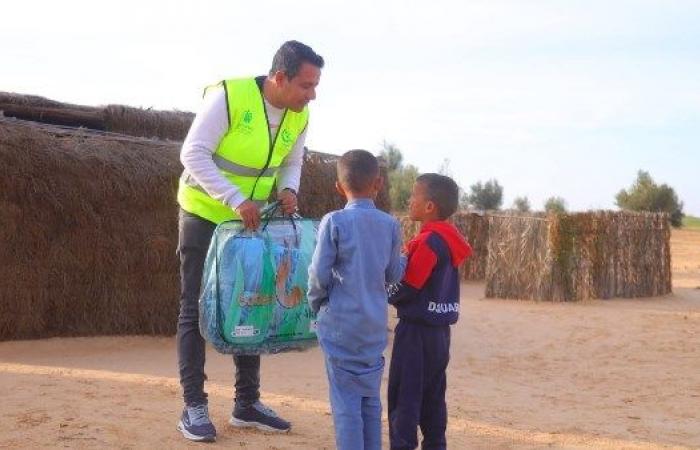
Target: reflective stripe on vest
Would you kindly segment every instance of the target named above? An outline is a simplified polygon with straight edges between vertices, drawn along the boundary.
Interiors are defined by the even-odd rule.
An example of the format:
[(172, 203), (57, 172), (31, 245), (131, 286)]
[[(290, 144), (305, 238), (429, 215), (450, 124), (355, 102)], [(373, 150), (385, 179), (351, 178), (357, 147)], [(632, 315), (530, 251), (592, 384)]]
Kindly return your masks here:
[[(245, 197), (263, 205), (270, 194), (280, 167), (291, 150), (299, 135), (304, 131), (308, 118), (308, 112), (306, 108), (300, 113), (286, 110), (273, 143), (270, 140), (269, 125), (260, 89), (254, 79), (227, 80), (221, 83), (225, 91), (229, 115), (229, 129), (222, 139), (213, 156), (213, 160), (223, 176), (231, 183), (237, 186)], [(218, 224), (224, 221), (239, 218), (233, 209), (210, 197), (185, 170), (180, 180), (178, 192), (178, 202), (184, 210)]]
[(261, 176), (268, 177), (275, 176), (278, 167), (269, 167), (262, 171), (258, 169), (248, 167), (233, 163), (216, 154), (213, 155), (213, 160), (217, 167), (223, 171), (231, 173), (229, 174), (250, 177), (256, 177)]

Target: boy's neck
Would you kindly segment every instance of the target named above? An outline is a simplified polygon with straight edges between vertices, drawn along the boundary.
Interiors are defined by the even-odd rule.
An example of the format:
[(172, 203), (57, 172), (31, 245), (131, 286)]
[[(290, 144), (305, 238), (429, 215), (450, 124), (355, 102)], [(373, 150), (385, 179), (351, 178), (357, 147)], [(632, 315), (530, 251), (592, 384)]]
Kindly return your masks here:
[(436, 222), (440, 222), (445, 221), (437, 217), (433, 217), (425, 217), (418, 220), (418, 221), (421, 225), (421, 227), (427, 224)]
[(346, 199), (348, 202), (356, 200), (370, 200), (374, 201), (377, 195), (371, 192), (359, 193), (349, 192), (345, 192)]

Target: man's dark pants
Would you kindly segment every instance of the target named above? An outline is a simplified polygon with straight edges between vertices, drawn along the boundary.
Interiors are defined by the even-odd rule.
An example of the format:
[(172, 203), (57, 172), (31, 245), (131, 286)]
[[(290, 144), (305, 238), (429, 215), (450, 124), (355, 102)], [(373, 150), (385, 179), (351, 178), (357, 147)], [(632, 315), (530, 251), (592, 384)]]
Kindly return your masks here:
[[(180, 381), (183, 388), (185, 405), (193, 406), (207, 403), (207, 395), (204, 391), (204, 383), (206, 376), (204, 371), (205, 359), (205, 342), (199, 331), (199, 308), (198, 304), (205, 258), (216, 224), (181, 210), (179, 216), (179, 236), (178, 253), (181, 264), (181, 287), (180, 310), (177, 333), (177, 347), (179, 363)], [(259, 400), (259, 389), (260, 357), (256, 355), (233, 357), (236, 366), (235, 383), (235, 402), (244, 408)]]

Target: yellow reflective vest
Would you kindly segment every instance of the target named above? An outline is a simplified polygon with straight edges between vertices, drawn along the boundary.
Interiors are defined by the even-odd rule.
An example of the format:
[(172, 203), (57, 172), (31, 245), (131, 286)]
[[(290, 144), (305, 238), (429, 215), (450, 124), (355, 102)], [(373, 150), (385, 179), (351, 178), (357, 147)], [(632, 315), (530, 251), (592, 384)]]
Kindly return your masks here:
[[(308, 108), (299, 113), (286, 109), (274, 141), (271, 139), (268, 121), (261, 90), (254, 78), (227, 80), (218, 83), (225, 89), (229, 121), (229, 127), (213, 156), (213, 160), (224, 177), (231, 183), (237, 186), (246, 198), (262, 205), (268, 198), (275, 182), (278, 169), (294, 145), (298, 137), (304, 130), (308, 121)], [(185, 169), (180, 179), (177, 198), (180, 206), (183, 210), (218, 224), (225, 221), (240, 218), (234, 209), (210, 197)]]

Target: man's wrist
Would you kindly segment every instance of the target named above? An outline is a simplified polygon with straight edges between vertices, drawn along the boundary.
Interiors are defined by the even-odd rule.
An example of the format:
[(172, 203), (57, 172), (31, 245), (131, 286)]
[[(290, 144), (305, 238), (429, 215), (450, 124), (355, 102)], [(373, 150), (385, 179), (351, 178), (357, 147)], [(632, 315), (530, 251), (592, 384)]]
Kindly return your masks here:
[(247, 199), (244, 195), (239, 192), (235, 194), (226, 202), (232, 209), (237, 210)]
[(283, 191), (288, 191), (297, 196), (297, 191), (295, 189), (287, 187), (286, 187), (281, 190)]

